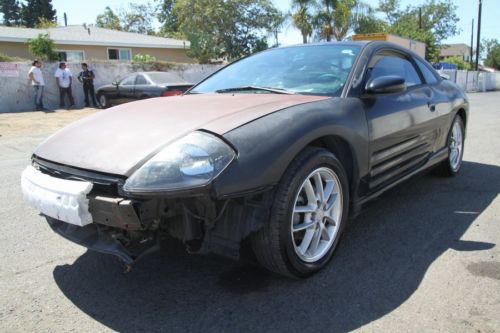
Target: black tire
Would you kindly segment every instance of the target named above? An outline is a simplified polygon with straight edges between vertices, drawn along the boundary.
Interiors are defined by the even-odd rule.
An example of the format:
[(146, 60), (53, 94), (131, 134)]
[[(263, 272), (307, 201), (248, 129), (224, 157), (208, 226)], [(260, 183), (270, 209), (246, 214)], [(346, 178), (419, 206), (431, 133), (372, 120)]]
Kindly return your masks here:
[[(276, 189), (269, 221), (256, 233), (252, 235), (251, 241), (253, 250), (259, 263), (272, 272), (285, 276), (295, 278), (304, 278), (322, 269), (331, 259), (340, 238), (348, 217), (349, 197), (349, 188), (346, 173), (340, 161), (328, 150), (320, 148), (307, 148), (294, 159), (287, 169)], [(329, 248), (321, 257), (314, 261), (307, 262), (300, 258), (297, 252), (296, 240), (292, 230), (293, 223), (295, 205), (305, 181), (315, 172), (321, 169), (333, 172), (340, 187), (339, 191), (341, 199), (338, 205), (341, 209), (338, 224), (338, 229)], [(319, 239), (323, 237), (322, 231), (319, 231)]]
[(107, 98), (104, 94), (99, 94), (98, 96), (97, 94), (98, 101), (101, 108), (105, 109), (109, 107), (110, 106), (109, 102)]
[[(462, 118), (458, 115), (456, 115), (451, 125), (447, 138), (447, 146), (448, 152), (447, 157), (444, 161), (440, 163), (436, 169), (436, 174), (441, 176), (450, 177), (454, 176), (458, 174), (461, 168), (464, 149), (465, 129), (464, 124)], [(461, 147), (460, 151), (458, 155), (458, 163), (452, 161), (453, 129), (457, 125), (461, 132)]]

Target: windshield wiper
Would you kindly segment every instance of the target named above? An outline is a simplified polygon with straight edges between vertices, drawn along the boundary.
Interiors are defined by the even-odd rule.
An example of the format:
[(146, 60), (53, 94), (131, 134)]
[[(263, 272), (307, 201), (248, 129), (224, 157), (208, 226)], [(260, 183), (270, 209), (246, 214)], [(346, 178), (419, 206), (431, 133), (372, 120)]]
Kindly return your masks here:
[(250, 91), (254, 90), (259, 91), (264, 91), (271, 92), (279, 94), (296, 94), (296, 93), (285, 89), (279, 88), (266, 87), (256, 86), (243, 86), (241, 87), (226, 88), (224, 89), (216, 90), (217, 93), (237, 92), (240, 91)]

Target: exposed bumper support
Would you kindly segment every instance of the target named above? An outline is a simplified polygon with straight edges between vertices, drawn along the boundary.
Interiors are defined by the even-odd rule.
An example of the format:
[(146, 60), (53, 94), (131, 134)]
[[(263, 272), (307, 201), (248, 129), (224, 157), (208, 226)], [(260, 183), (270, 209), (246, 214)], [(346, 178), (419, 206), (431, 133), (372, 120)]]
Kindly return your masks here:
[(125, 264), (130, 265), (131, 264), (142, 256), (155, 250), (158, 248), (158, 244), (155, 243), (140, 254), (140, 256), (132, 254), (131, 252), (127, 250), (119, 240), (115, 239), (109, 231), (102, 229), (107, 228), (100, 226), (97, 224), (92, 224), (82, 227), (77, 226), (56, 220), (50, 217), (46, 217), (51, 228), (57, 233), (69, 240), (92, 250), (107, 254), (115, 255), (125, 262)]

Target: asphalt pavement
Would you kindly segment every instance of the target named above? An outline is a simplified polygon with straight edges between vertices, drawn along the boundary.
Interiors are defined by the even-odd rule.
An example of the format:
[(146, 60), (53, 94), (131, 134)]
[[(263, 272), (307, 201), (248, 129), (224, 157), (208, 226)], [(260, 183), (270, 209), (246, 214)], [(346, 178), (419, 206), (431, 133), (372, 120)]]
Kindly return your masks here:
[(177, 243), (166, 243), (161, 251), (144, 258), (129, 274), (115, 257), (91, 252), (54, 234), (41, 216), (22, 201), (20, 175), (36, 145), (63, 124), (86, 113), (57, 112), (47, 113), (0, 114), (0, 332), (142, 332), (346, 332), (500, 332), (500, 92), (470, 94), (471, 107), (463, 166), (459, 177), (442, 178), (429, 174), (417, 177), (389, 191), (368, 205), (361, 215), (350, 222), (333, 260), (326, 269), (306, 280), (295, 281), (277, 277), (244, 262), (234, 262), (213, 256), (188, 255)]

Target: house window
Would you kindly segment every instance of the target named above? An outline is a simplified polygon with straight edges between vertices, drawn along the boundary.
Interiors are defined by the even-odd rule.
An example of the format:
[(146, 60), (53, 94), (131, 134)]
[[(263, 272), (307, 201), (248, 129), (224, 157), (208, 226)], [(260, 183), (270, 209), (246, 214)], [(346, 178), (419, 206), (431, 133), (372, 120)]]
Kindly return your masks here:
[(55, 51), (58, 53), (59, 61), (72, 62), (80, 62), (84, 60), (85, 59), (84, 52), (85, 51), (65, 50), (57, 50), (59, 51)]
[(111, 60), (131, 60), (131, 50), (129, 49), (119, 49), (109, 48), (108, 51), (108, 59)]

